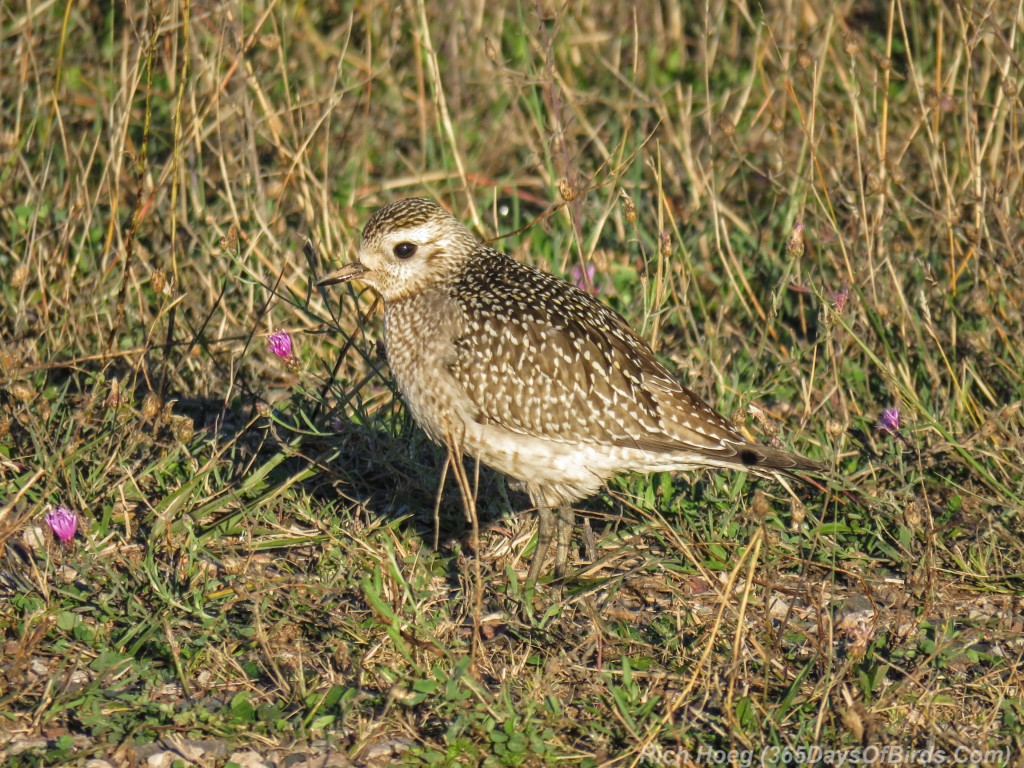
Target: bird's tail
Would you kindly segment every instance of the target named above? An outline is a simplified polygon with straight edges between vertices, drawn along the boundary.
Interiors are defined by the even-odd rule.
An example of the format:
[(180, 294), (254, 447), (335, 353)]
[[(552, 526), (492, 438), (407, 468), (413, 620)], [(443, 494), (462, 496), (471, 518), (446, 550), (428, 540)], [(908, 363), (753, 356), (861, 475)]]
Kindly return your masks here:
[(758, 444), (748, 443), (738, 449), (736, 457), (738, 463), (753, 470), (765, 470), (801, 472), (821, 472), (827, 470), (824, 465), (801, 456), (782, 450)]

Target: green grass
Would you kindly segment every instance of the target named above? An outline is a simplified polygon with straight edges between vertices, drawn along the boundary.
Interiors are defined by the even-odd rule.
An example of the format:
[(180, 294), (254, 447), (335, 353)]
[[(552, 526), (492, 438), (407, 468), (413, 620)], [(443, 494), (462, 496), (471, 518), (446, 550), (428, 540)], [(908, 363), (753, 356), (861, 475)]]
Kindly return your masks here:
[[(16, 4), (0, 3), (0, 503), (0, 759), (8, 766), (135, 764), (163, 751), (204, 766), (243, 762), (247, 749), (280, 766), (300, 755), (348, 765), (652, 765), (737, 749), (791, 765), (805, 749), (899, 746), (1003, 764), (1023, 751), (1024, 324), (1020, 10), (1014, 5), (708, 3), (695, 10), (664, 3), (369, 3), (311, 8), (232, 4)], [(732, 473), (618, 478), (583, 506), (590, 530), (576, 539), (577, 576), (562, 593), (542, 586), (531, 603), (522, 589), (535, 526), (527, 501), (486, 468), (457, 477), (404, 410), (382, 357), (380, 318), (371, 293), (311, 289), (311, 275), (350, 257), (369, 213), (392, 198), (431, 195), (514, 256), (564, 275), (592, 264), (601, 298), (625, 315), (685, 382), (751, 434), (826, 463), (835, 475), (792, 496), (780, 485)], [(55, 542), (43, 515), (60, 503), (80, 513), (79, 535), (67, 546)], [(296, 365), (270, 355), (264, 336), (277, 327), (293, 333)], [(885, 408), (899, 407), (904, 423), (896, 436), (874, 426)]]

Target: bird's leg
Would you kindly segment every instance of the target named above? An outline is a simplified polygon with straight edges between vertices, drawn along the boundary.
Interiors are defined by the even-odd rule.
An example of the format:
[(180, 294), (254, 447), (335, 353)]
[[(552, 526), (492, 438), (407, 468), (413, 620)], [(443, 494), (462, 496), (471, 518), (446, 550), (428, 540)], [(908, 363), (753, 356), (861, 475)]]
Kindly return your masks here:
[(538, 520), (538, 530), (535, 550), (528, 573), (525, 588), (531, 590), (535, 588), (544, 560), (550, 548), (554, 533), (555, 523), (552, 509), (545, 504), (537, 504)]
[(555, 567), (554, 574), (557, 580), (564, 578), (566, 573), (575, 522), (575, 515), (572, 507), (563, 507), (559, 509), (557, 521)]

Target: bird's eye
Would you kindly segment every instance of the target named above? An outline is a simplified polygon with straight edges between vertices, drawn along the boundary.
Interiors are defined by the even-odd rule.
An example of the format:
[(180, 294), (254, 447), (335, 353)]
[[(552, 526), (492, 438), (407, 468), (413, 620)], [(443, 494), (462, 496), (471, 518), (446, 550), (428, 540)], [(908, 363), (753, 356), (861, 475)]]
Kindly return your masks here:
[(411, 257), (416, 253), (417, 247), (415, 244), (407, 242), (403, 242), (396, 245), (393, 250), (394, 255), (398, 258), (403, 259), (407, 259)]

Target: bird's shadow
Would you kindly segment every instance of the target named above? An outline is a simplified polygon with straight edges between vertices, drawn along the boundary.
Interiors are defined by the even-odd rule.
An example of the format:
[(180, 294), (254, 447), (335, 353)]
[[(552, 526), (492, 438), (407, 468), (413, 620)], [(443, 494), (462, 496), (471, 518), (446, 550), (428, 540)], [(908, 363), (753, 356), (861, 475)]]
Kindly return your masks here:
[[(409, 533), (418, 537), (425, 547), (445, 556), (447, 581), (452, 589), (462, 588), (457, 551), (470, 551), (472, 529), (463, 496), (453, 470), (448, 465), (448, 451), (433, 443), (403, 410), (391, 417), (355, 420), (327, 412), (322, 419), (324, 430), (319, 436), (303, 438), (303, 453), (318, 470), (300, 484), (303, 490), (326, 506), (335, 504), (343, 495), (349, 506), (384, 520), (402, 517)], [(496, 526), (510, 513), (529, 512), (530, 503), (526, 495), (510, 487), (503, 475), (469, 458), (462, 458), (465, 474), (475, 491), (474, 513), (482, 532)], [(273, 471), (283, 477), (295, 472), (295, 467), (283, 464)]]

